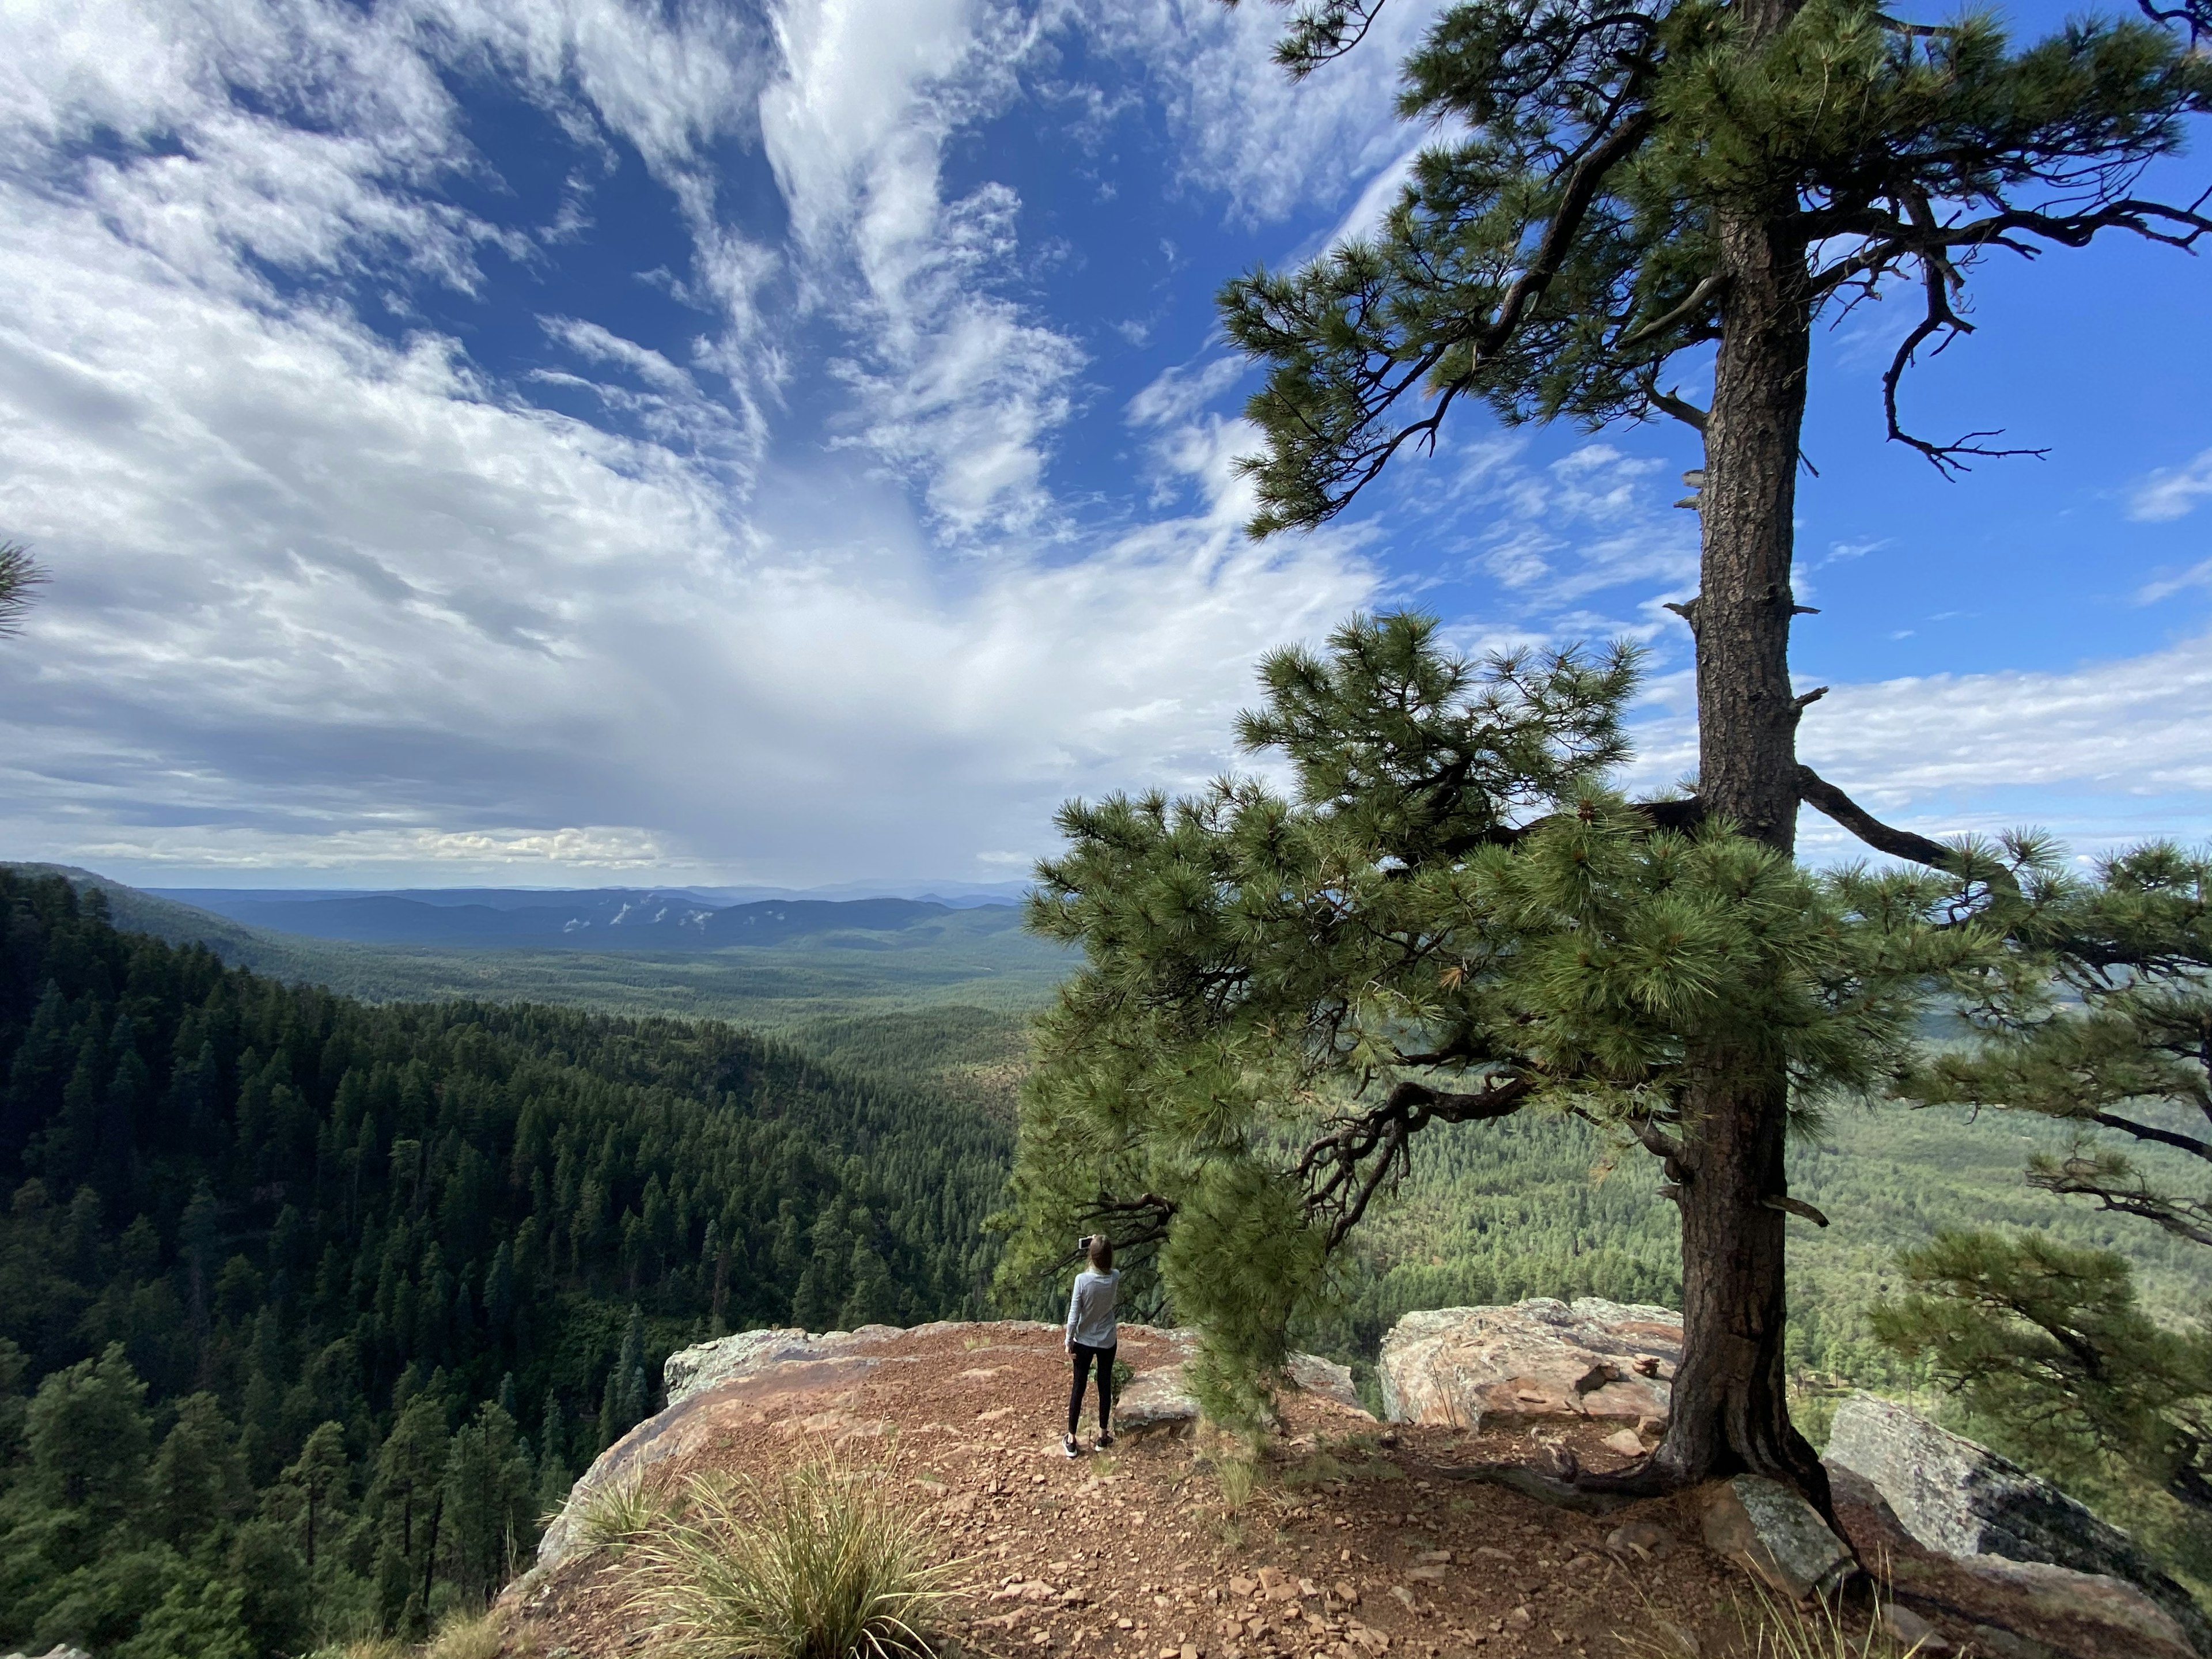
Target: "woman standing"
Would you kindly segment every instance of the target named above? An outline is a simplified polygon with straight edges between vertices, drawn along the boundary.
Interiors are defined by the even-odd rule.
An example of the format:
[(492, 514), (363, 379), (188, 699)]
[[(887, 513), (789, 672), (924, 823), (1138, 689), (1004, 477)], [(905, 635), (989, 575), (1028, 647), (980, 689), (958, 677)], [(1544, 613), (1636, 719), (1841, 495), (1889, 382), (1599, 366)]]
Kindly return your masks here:
[(1070, 1459), (1080, 1455), (1077, 1431), (1088, 1374), (1095, 1364), (1097, 1381), (1099, 1434), (1096, 1443), (1100, 1449), (1111, 1447), (1112, 1376), (1117, 1346), (1116, 1303), (1120, 1274), (1113, 1268), (1114, 1246), (1104, 1235), (1093, 1235), (1082, 1240), (1090, 1266), (1075, 1279), (1066, 1328), (1065, 1346), (1073, 1360), (1073, 1381), (1062, 1450)]

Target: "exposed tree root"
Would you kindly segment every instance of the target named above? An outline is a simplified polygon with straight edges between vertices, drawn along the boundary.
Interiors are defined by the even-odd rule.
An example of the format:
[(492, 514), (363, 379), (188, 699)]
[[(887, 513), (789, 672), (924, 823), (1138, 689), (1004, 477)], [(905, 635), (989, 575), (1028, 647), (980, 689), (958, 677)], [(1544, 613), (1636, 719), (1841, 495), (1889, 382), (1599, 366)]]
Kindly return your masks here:
[(1557, 1508), (1592, 1515), (1606, 1515), (1646, 1498), (1664, 1496), (1680, 1489), (1680, 1483), (1646, 1475), (1641, 1469), (1614, 1474), (1578, 1474), (1565, 1479), (1549, 1476), (1517, 1462), (1436, 1467), (1434, 1474), (1443, 1479), (1470, 1480), (1509, 1487)]

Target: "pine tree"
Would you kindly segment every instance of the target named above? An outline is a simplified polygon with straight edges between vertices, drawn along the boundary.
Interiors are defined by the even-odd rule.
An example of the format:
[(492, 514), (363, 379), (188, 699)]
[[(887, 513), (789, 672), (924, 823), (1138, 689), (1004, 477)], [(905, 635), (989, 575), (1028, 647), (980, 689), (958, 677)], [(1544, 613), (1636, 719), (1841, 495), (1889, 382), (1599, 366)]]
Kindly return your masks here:
[[(1794, 496), (1814, 320), (1901, 287), (1917, 289), (1922, 310), (1883, 376), (1887, 430), (1948, 473), (1998, 453), (1981, 433), (1944, 443), (1908, 430), (1899, 391), (1917, 355), (1965, 331), (1959, 303), (1978, 259), (2083, 244), (2113, 230), (2188, 247), (2212, 229), (2203, 210), (2135, 197), (2144, 165), (2179, 149), (2185, 117), (2212, 109), (2212, 58), (2191, 46), (2212, 27), (2204, 0), (2136, 22), (2086, 22), (2017, 52), (1986, 13), (1936, 27), (1900, 22), (1871, 0), (1455, 0), (1406, 65), (1405, 113), (1464, 125), (1468, 136), (1429, 149), (1380, 233), (1285, 276), (1260, 271), (1227, 287), (1221, 305), (1230, 336), (1270, 372), (1248, 411), (1263, 432), (1255, 533), (1319, 524), (1338, 513), (1397, 455), (1431, 446), (1461, 401), (1483, 402), (1508, 422), (1571, 418), (1590, 427), (1668, 416), (1702, 436), (1700, 591), (1679, 609), (1695, 641), (1699, 748), (1696, 810), (1781, 854), (1791, 851), (1800, 803), (1810, 803), (1882, 852), (1960, 872), (1961, 853), (1885, 826), (1796, 759), (1795, 730), (1804, 704), (1788, 673)], [(1779, 1061), (1726, 1039), (1689, 1054), (1680, 1109), (1659, 1128), (1682, 1211), (1686, 1348), (1668, 1431), (1645, 1482), (1663, 1486), (1744, 1468), (1785, 1478), (1826, 1505), (1826, 1476), (1789, 1419), (1784, 1389), (1784, 1141), (1789, 1080)], [(1381, 0), (1317, 0), (1297, 11), (1278, 58), (1302, 76), (1357, 44)], [(1711, 407), (1698, 409), (1668, 384), (1672, 362), (1715, 345)]]
[(349, 1468), (342, 1424), (326, 1420), (309, 1434), (297, 1459), (283, 1471), (283, 1480), (298, 1494), (300, 1514), (300, 1547), (304, 1565), (312, 1571), (316, 1563), (319, 1537), (326, 1534), (332, 1524), (332, 1509), (343, 1494)]
[[(2102, 860), (2087, 878), (2069, 872), (2052, 848), (2036, 848), (2008, 929), (2011, 951), (1981, 976), (1963, 1006), (1977, 1041), (1948, 1047), (1901, 1079), (1900, 1091), (1926, 1104), (1967, 1105), (1998, 1121), (2024, 1115), (2057, 1121), (2070, 1132), (2064, 1151), (2036, 1152), (2027, 1170), (2031, 1185), (2150, 1225), (2187, 1244), (2212, 1249), (2212, 858), (2154, 843)], [(2071, 1250), (2039, 1237), (1955, 1229), (1899, 1259), (1908, 1293), (1874, 1312), (1875, 1331), (1894, 1352), (1919, 1362), (2034, 1466), (2089, 1489), (2108, 1488), (2114, 1463), (2181, 1506), (2196, 1571), (2212, 1565), (2212, 1339), (2160, 1326), (2138, 1303), (2125, 1259), (2110, 1252)], [(2199, 1165), (2197, 1182), (2177, 1180), (2143, 1161), (2143, 1148)]]
[(33, 1470), (41, 1492), (53, 1503), (115, 1520), (135, 1510), (141, 1499), (148, 1471), (150, 1430), (144, 1406), (146, 1386), (135, 1374), (120, 1345), (111, 1345), (98, 1360), (87, 1360), (46, 1376), (29, 1405), (25, 1429)]
[(1524, 1111), (1565, 1114), (1660, 1153), (1679, 1191), (1687, 1153), (1675, 1136), (1705, 1053), (1729, 1047), (1789, 1076), (1809, 1107), (1827, 1091), (1863, 1088), (1903, 1063), (1923, 975), (1986, 950), (1981, 933), (1929, 925), (1958, 883), (1921, 872), (1812, 877), (1776, 850), (1712, 824), (1683, 834), (1603, 789), (1604, 775), (1625, 756), (1619, 715), (1636, 682), (1632, 652), (1463, 662), (1441, 649), (1434, 619), (1401, 615), (1346, 624), (1323, 659), (1285, 649), (1262, 665), (1267, 704), (1239, 722), (1247, 747), (1279, 750), (1297, 787), (1287, 799), (1253, 780), (1225, 780), (1195, 799), (1120, 798), (1061, 809), (1069, 850), (1041, 866), (1030, 925), (1085, 950), (1085, 963), (1038, 1024), (1012, 1188), (1019, 1220), (1000, 1279), (1012, 1297), (1066, 1261), (1076, 1236), (1103, 1226), (1121, 1247), (1137, 1300), (1158, 1285), (1206, 1340), (1195, 1376), (1210, 1412), (1260, 1417), (1294, 1316), (1321, 1299), (1327, 1261), (1407, 1168), (1412, 1139), (1432, 1123), (1493, 1121)]
[(223, 1416), (216, 1395), (201, 1392), (179, 1403), (176, 1422), (165, 1437), (154, 1462), (150, 1486), (150, 1516), (154, 1534), (180, 1548), (187, 1546), (212, 1525), (236, 1516), (250, 1490), (244, 1460), (236, 1449), (234, 1431)]

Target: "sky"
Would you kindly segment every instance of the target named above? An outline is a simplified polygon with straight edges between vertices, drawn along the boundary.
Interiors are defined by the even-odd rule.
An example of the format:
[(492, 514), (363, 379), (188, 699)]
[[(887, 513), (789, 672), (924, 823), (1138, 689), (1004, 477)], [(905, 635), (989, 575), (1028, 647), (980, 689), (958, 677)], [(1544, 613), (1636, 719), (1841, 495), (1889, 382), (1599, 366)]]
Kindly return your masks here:
[[(1249, 542), (1241, 408), (1256, 379), (1220, 337), (1212, 295), (1231, 275), (1306, 258), (1376, 219), (1427, 132), (1394, 118), (1396, 69), (1434, 7), (1395, 0), (1358, 52), (1297, 86), (1267, 61), (1279, 11), (1256, 0), (793, 0), (763, 5), (669, 0), (13, 0), (0, 10), (0, 536), (28, 542), (52, 576), (21, 637), (0, 641), (0, 857), (77, 863), (144, 885), (347, 886), (1010, 879), (1054, 848), (1056, 805), (1118, 789), (1188, 788), (1243, 760), (1230, 742), (1259, 654), (1377, 608), (1428, 610), (1467, 651), (1632, 637), (1651, 653), (1632, 782), (1668, 783), (1692, 765), (1687, 634), (1662, 605), (1694, 591), (1695, 515), (1673, 507), (1697, 451), (1686, 428), (1506, 429), (1473, 412), (1321, 532)], [(1832, 686), (1800, 728), (1801, 757), (1890, 818), (1937, 835), (2037, 824), (2084, 851), (2212, 827), (2212, 261), (2118, 240), (1976, 272), (1974, 332), (1907, 383), (1908, 415), (1934, 432), (1997, 427), (2046, 458), (1989, 462), (1954, 483), (1881, 435), (1879, 378), (1911, 305), (1866, 305), (1819, 337), (1797, 525), (1800, 684)], [(2212, 180), (2212, 132), (2148, 182), (2187, 198)], [(2004, 14), (2021, 33), (2055, 27), (2063, 8), (2036, 0)], [(1829, 859), (1848, 844), (1808, 811), (1801, 849)]]

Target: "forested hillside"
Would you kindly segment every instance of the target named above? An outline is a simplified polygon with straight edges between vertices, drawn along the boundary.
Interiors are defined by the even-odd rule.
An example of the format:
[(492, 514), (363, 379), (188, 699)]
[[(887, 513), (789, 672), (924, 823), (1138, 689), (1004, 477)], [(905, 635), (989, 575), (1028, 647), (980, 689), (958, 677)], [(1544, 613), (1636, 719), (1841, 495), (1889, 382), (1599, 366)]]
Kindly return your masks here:
[(586, 1459), (649, 1409), (660, 1358), (673, 1346), (726, 1327), (916, 1321), (975, 1307), (991, 1267), (980, 1221), (998, 1199), (1009, 1133), (994, 1117), (874, 1079), (863, 1081), (726, 1027), (473, 1004), (377, 1007), (226, 968), (210, 952), (116, 931), (100, 895), (0, 870), (0, 1178), (11, 1195), (0, 1221), (0, 1647), (77, 1640), (108, 1658), (293, 1653), (326, 1629), (418, 1628), (442, 1601), (484, 1595), (534, 1540), (534, 1516)]

